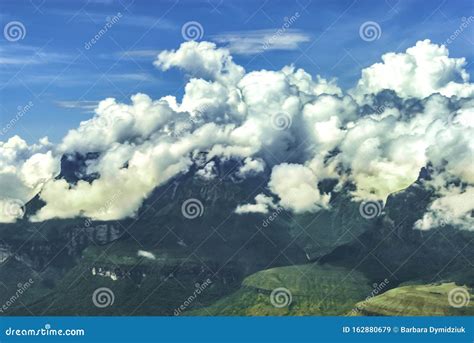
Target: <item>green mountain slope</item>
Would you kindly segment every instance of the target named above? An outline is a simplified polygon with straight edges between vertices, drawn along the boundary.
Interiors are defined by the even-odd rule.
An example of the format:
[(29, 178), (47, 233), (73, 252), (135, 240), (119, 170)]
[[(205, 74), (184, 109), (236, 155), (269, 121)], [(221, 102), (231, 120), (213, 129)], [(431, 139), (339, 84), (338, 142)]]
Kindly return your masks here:
[(365, 316), (451, 316), (474, 315), (474, 296), (470, 288), (463, 286), (459, 286), (454, 283), (444, 283), (440, 284), (414, 285), (399, 287), (388, 291), (381, 295), (371, 298), (356, 305), (356, 310), (350, 312), (348, 315)]
[(257, 316), (310, 315), (341, 315), (353, 308), (356, 303), (370, 294), (372, 288), (369, 284), (369, 280), (358, 272), (328, 265), (309, 264), (303, 265), (274, 268), (258, 272), (244, 279), (242, 286), (239, 290), (231, 295), (220, 300), (211, 306), (200, 310), (190, 311), (190, 315), (229, 315), (240, 316), (244, 315)]

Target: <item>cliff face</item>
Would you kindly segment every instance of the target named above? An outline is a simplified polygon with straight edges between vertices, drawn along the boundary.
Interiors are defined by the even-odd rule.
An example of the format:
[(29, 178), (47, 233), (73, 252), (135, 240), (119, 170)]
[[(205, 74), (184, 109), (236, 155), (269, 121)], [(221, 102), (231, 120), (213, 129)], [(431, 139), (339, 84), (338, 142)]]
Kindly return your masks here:
[(414, 229), (415, 222), (423, 216), (433, 194), (416, 183), (406, 189), (390, 196), (381, 215), (374, 220), (374, 228), (363, 233), (358, 240), (337, 248), (321, 260), (360, 270), (375, 279), (390, 278), (393, 286), (407, 281), (415, 280), (427, 283), (442, 281), (454, 281), (460, 284), (474, 285), (474, 273), (472, 266), (474, 259), (474, 232), (463, 230), (447, 225), (424, 231)]
[[(18, 284), (33, 277), (36, 282), (25, 301), (47, 307), (53, 302), (70, 304), (70, 308), (80, 314), (104, 314), (88, 303), (78, 307), (66, 299), (89, 298), (98, 286), (107, 285), (115, 289), (116, 296), (124, 301), (123, 306), (138, 306), (155, 288), (161, 298), (145, 301), (155, 306), (135, 310), (136, 314), (171, 314), (175, 306), (193, 292), (194, 285), (210, 278), (214, 281), (202, 301), (207, 306), (238, 289), (246, 276), (275, 267), (298, 265), (315, 262), (356, 271), (372, 282), (389, 278), (391, 288), (405, 281), (420, 280), (427, 283), (442, 280), (474, 284), (474, 274), (467, 261), (474, 262), (473, 233), (446, 226), (423, 232), (412, 229), (414, 222), (422, 216), (432, 195), (417, 183), (405, 190), (390, 196), (384, 208), (370, 218), (361, 215), (360, 204), (352, 201), (348, 194), (352, 189), (350, 185), (334, 193), (332, 182), (321, 184), (320, 188), (331, 194), (331, 207), (327, 210), (299, 215), (281, 210), (266, 214), (235, 214), (236, 205), (252, 202), (256, 194), (264, 193), (268, 175), (262, 175), (241, 180), (237, 174), (239, 164), (229, 161), (223, 165), (217, 164), (217, 177), (206, 179), (196, 177), (196, 170), (192, 168), (189, 173), (176, 178), (151, 192), (134, 218), (103, 222), (82, 218), (49, 220), (41, 223), (30, 223), (27, 218), (43, 205), (38, 196), (26, 206), (26, 217), (15, 224), (0, 224), (0, 279), (8, 288), (0, 300), (6, 300), (15, 290)], [(197, 200), (202, 207), (194, 218), (183, 215), (183, 205), (190, 199)], [(82, 173), (73, 171), (76, 167), (68, 165), (66, 173), (73, 184)], [(65, 308), (49, 307), (48, 314), (64, 314)], [(107, 310), (109, 314), (127, 313), (117, 308)], [(31, 314), (18, 307), (16, 314)]]

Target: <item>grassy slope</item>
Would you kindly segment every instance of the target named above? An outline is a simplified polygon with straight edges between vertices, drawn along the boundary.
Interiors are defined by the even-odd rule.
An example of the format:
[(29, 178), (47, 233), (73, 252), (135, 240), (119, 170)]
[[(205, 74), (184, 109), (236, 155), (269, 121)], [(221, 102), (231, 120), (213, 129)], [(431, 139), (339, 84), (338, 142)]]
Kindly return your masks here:
[(399, 287), (388, 291), (383, 294), (357, 304), (358, 312), (349, 312), (349, 315), (365, 315), (388, 316), (431, 316), (474, 315), (474, 297), (472, 294), (472, 289), (463, 288), (470, 292), (470, 302), (465, 306), (458, 308), (451, 306), (448, 301), (448, 294), (454, 288), (460, 288), (454, 283), (444, 283), (442, 284), (414, 285)]
[[(231, 295), (220, 300), (207, 308), (192, 311), (188, 314), (195, 315), (275, 316), (292, 315), (340, 315), (348, 312), (357, 302), (366, 297), (371, 291), (368, 280), (361, 274), (355, 271), (351, 272), (343, 268), (313, 264), (296, 266), (274, 268), (255, 273), (244, 280), (241, 289)], [(273, 290), (280, 287), (286, 288), (291, 292), (292, 302), (287, 306), (280, 308), (273, 306), (270, 300), (270, 295)]]

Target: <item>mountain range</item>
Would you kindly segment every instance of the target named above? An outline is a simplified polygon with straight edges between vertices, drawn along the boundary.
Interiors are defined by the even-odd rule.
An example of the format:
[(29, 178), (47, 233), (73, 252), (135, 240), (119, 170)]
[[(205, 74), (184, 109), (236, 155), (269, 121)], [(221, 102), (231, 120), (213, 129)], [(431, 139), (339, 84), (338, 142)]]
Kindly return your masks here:
[[(316, 213), (294, 214), (278, 207), (270, 214), (235, 214), (235, 204), (247, 202), (265, 190), (268, 174), (262, 173), (241, 180), (237, 172), (240, 161), (231, 159), (226, 161), (212, 160), (217, 177), (210, 179), (200, 177), (199, 171), (207, 167), (195, 165), (186, 173), (155, 189), (145, 201), (135, 217), (116, 221), (97, 221), (86, 218), (57, 219), (34, 223), (27, 218), (44, 205), (38, 195), (26, 205), (24, 218), (14, 223), (0, 225), (0, 279), (3, 287), (0, 302), (10, 304), (4, 313), (11, 315), (298, 315), (347, 315), (384, 282), (373, 301), (406, 285), (423, 285), (450, 284), (452, 288), (471, 290), (474, 285), (474, 255), (473, 242), (474, 232), (456, 229), (447, 224), (428, 231), (414, 230), (413, 225), (423, 214), (433, 195), (421, 185), (429, 175), (429, 168), (423, 168), (417, 181), (408, 188), (390, 195), (385, 204), (381, 204), (368, 216), (361, 212), (363, 203), (354, 202), (349, 195), (352, 185), (336, 190), (333, 183), (327, 180), (318, 186), (331, 196), (331, 208)], [(95, 177), (84, 172), (87, 161), (97, 158), (97, 153), (62, 156), (60, 177), (72, 185), (79, 180), (92, 181)], [(288, 306), (272, 306), (270, 300), (272, 290), (283, 288), (292, 299)], [(93, 295), (97, 289), (108, 289), (113, 301), (109, 306), (99, 307), (94, 304)], [(11, 298), (25, 281), (33, 283), (13, 304)], [(472, 314), (472, 307), (464, 307), (460, 311), (452, 310), (449, 314)], [(407, 302), (398, 314), (411, 314), (413, 305)], [(191, 199), (197, 207), (186, 214), (184, 206)], [(420, 314), (429, 315), (439, 313), (428, 306)], [(448, 296), (437, 303), (446, 307)], [(375, 310), (369, 314), (388, 314), (382, 311)]]

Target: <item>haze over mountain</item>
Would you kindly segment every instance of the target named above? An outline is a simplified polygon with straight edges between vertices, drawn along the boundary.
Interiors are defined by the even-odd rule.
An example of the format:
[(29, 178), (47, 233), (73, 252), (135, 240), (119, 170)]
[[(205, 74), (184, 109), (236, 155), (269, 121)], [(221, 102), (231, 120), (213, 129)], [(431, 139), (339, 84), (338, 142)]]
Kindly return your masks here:
[[(131, 104), (121, 104), (110, 98), (100, 102), (93, 117), (69, 132), (59, 146), (52, 146), (46, 138), (31, 146), (16, 136), (2, 143), (2, 206), (8, 209), (2, 212), (2, 222), (15, 222), (15, 211), (8, 211), (9, 201), (27, 202), (41, 190), (40, 197), (46, 204), (29, 219), (33, 221), (81, 216), (104, 220), (121, 219), (135, 216), (146, 197), (157, 187), (186, 172), (193, 165), (202, 165), (199, 175), (205, 178), (215, 178), (213, 159), (241, 161), (239, 177), (271, 171), (267, 186), (270, 195), (259, 194), (253, 206), (239, 207), (239, 212), (266, 212), (277, 205), (295, 213), (315, 213), (329, 206), (330, 196), (317, 186), (323, 180), (335, 180), (337, 190), (351, 183), (356, 188), (350, 193), (354, 200), (376, 200), (385, 202), (389, 194), (406, 188), (416, 181), (422, 168), (430, 167), (430, 179), (424, 182), (425, 187), (434, 189), (438, 195), (415, 228), (427, 230), (443, 222), (454, 224), (465, 230), (472, 230), (473, 188), (474, 177), (472, 165), (473, 102), (474, 86), (464, 68), (465, 59), (449, 57), (447, 48), (424, 40), (400, 54), (386, 53), (381, 62), (364, 69), (360, 80), (354, 89), (344, 92), (331, 80), (315, 77), (290, 65), (278, 71), (261, 70), (246, 73), (244, 68), (234, 63), (229, 51), (208, 42), (185, 42), (176, 51), (161, 51), (155, 62), (156, 67), (165, 71), (171, 68), (179, 68), (191, 75), (181, 101), (169, 95), (155, 101), (145, 94), (133, 95)], [(82, 176), (96, 175), (92, 180), (80, 180), (72, 186), (63, 178), (58, 178), (61, 156), (96, 154), (97, 158), (86, 161)], [(128, 197), (113, 196), (118, 190)]]
[[(158, 54), (154, 64), (161, 73), (177, 67), (189, 77), (182, 100), (170, 95), (155, 100), (145, 94), (135, 94), (128, 105), (111, 98), (100, 101), (92, 118), (71, 129), (58, 145), (51, 144), (46, 137), (31, 146), (17, 135), (0, 144), (0, 228), (2, 242), (2, 279), (9, 288), (31, 276), (41, 281), (25, 301), (32, 313), (61, 314), (105, 314), (88, 301), (95, 288), (105, 285), (114, 289), (116, 305), (106, 310), (111, 314), (171, 314), (198, 284), (213, 280), (206, 295), (192, 306), (209, 307), (210, 313), (223, 314), (215, 306), (233, 307), (241, 295), (249, 304), (268, 290), (267, 281), (274, 287), (301, 272), (314, 275), (333, 287), (350, 276), (358, 286), (344, 288), (334, 300), (341, 309), (332, 313), (324, 300), (332, 294), (314, 292), (314, 282), (293, 285), (289, 288), (301, 296), (296, 313), (305, 314), (319, 302), (318, 314), (346, 314), (355, 303), (362, 301), (374, 282), (390, 279), (389, 289), (405, 282), (431, 283), (445, 280), (473, 286), (474, 143), (474, 84), (470, 83), (464, 58), (450, 57), (447, 48), (424, 39), (402, 53), (385, 53), (380, 62), (362, 70), (361, 78), (352, 89), (342, 90), (335, 79), (327, 80), (291, 65), (278, 70), (247, 71), (235, 63), (228, 49), (212, 43), (191, 41)], [(283, 266), (287, 268), (269, 272), (265, 269)], [(73, 302), (83, 296), (84, 302)], [(17, 313), (26, 314), (20, 306)]]

